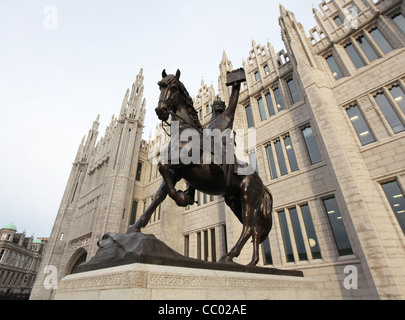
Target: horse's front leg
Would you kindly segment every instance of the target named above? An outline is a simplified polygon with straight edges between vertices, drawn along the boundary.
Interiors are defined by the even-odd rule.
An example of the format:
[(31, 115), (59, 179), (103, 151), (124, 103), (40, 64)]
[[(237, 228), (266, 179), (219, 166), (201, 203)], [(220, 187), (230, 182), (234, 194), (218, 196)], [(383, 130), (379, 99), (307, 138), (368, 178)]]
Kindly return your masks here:
[(168, 195), (175, 201), (178, 206), (183, 207), (194, 204), (194, 195), (195, 189), (189, 186), (189, 190), (185, 192), (181, 191), (177, 191), (175, 188), (175, 184), (179, 181), (179, 177), (175, 174), (171, 174), (175, 171), (169, 169), (169, 165), (165, 164), (159, 163), (158, 167), (161, 174), (163, 178), (166, 183)]
[(152, 201), (150, 205), (136, 222), (135, 224), (130, 226), (127, 230), (126, 233), (133, 233), (138, 232), (147, 225), (153, 213), (162, 202), (164, 201), (168, 194), (166, 182), (163, 180), (159, 188), (154, 196)]
[(161, 162), (159, 162), (158, 167), (158, 169), (164, 180), (166, 184), (168, 193), (170, 197), (174, 200), (176, 200), (177, 192), (175, 188), (175, 184), (173, 183), (172, 178), (170, 173), (169, 164), (164, 164)]

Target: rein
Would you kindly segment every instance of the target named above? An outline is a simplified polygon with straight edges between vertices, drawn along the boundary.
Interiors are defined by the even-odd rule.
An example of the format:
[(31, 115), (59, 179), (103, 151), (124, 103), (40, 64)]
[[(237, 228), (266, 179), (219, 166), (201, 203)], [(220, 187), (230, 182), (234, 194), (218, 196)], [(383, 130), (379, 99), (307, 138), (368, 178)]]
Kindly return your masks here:
[[(171, 111), (169, 113), (172, 117), (176, 117), (183, 121), (185, 123), (192, 126), (199, 132), (200, 131), (200, 127), (199, 129), (196, 124), (187, 122), (185, 119), (177, 114), (176, 114)], [(162, 127), (166, 134), (170, 137), (172, 136), (167, 132), (163, 123), (164, 123), (169, 127), (171, 127), (171, 122), (170, 124), (166, 121), (162, 120)]]

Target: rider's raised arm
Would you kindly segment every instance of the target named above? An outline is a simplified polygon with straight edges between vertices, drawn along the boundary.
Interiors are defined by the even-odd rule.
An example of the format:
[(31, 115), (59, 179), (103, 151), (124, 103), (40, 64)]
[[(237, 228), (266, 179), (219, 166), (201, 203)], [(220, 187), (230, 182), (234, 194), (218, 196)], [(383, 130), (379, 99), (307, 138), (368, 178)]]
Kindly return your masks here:
[(241, 83), (234, 83), (232, 86), (232, 91), (228, 105), (224, 113), (224, 117), (225, 115), (233, 125), (234, 116), (235, 116), (236, 109), (238, 102), (241, 85)]

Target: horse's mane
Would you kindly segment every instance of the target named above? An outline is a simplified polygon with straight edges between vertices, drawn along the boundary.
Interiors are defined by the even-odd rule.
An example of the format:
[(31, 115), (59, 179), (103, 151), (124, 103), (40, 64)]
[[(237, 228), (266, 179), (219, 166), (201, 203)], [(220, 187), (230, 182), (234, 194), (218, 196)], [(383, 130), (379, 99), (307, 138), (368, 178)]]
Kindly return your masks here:
[(158, 86), (165, 85), (169, 85), (174, 82), (175, 80), (178, 86), (178, 87), (183, 94), (185, 100), (185, 104), (187, 109), (191, 116), (191, 118), (195, 124), (199, 129), (203, 130), (203, 126), (201, 124), (199, 120), (198, 114), (195, 108), (194, 109), (193, 99), (192, 99), (184, 85), (177, 77), (169, 75), (169, 76), (165, 77), (162, 81), (158, 82)]

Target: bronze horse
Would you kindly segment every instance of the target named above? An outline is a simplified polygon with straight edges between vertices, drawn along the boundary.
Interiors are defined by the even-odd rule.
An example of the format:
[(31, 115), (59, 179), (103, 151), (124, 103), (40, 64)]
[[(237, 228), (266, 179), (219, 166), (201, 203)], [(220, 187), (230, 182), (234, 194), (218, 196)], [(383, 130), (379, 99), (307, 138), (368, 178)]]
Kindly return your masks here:
[[(228, 175), (224, 170), (225, 166), (213, 161), (207, 164), (203, 161), (197, 161), (186, 164), (178, 161), (171, 161), (169, 156), (169, 161), (159, 162), (159, 170), (163, 178), (161, 185), (155, 195), (150, 206), (134, 225), (130, 226), (127, 233), (138, 232), (147, 224), (152, 213), (168, 194), (179, 206), (186, 206), (194, 203), (194, 190), (196, 189), (207, 194), (223, 196), (226, 203), (243, 225), (242, 233), (235, 246), (218, 261), (221, 262), (232, 262), (233, 258), (238, 256), (248, 239), (252, 236), (253, 248), (253, 254), (249, 265), (256, 265), (259, 260), (259, 246), (267, 237), (272, 227), (272, 211), (273, 201), (271, 193), (264, 185), (258, 174), (253, 170), (254, 174), (236, 174), (233, 166), (228, 167)], [(176, 75), (167, 75), (164, 70), (162, 74), (163, 79), (158, 83), (161, 92), (158, 106), (155, 110), (160, 120), (165, 121), (171, 116), (172, 123), (177, 122), (180, 135), (185, 130), (191, 130), (202, 138), (204, 128), (200, 124), (197, 113), (194, 108), (192, 99), (180, 79), (180, 73), (178, 69)], [(222, 121), (221, 131), (227, 127), (232, 126), (239, 92), (239, 88), (233, 88), (230, 103), (232, 107), (228, 114), (228, 118)], [(174, 186), (182, 179), (186, 180), (191, 187), (186, 191), (177, 191)], [(172, 136), (168, 149), (170, 153), (171, 144), (177, 143), (181, 152), (186, 144), (178, 140), (174, 141)], [(233, 169), (229, 175), (229, 168)]]

